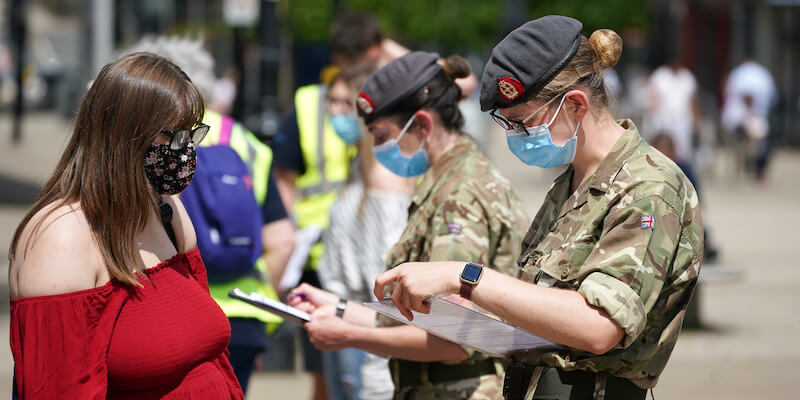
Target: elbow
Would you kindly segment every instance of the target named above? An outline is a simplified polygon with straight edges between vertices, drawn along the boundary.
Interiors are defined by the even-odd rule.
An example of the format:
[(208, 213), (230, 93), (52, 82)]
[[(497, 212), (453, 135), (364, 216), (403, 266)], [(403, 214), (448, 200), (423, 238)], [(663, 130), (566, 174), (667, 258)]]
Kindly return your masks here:
[(272, 240), (264, 246), (263, 250), (265, 254), (270, 254), (281, 259), (288, 259), (291, 255), (294, 249), (295, 243), (293, 238), (282, 239), (276, 240)]
[(432, 361), (442, 361), (453, 362), (464, 361), (469, 357), (467, 353), (464, 349), (459, 346), (459, 347), (451, 351), (445, 352), (444, 357), (440, 356), (438, 360), (429, 360)]
[(295, 246), (295, 240), (293, 235), (287, 235), (282, 238), (275, 244), (275, 248), (274, 250), (286, 255), (290, 255), (293, 251)]
[(262, 234), (264, 238), (264, 246), (263, 252), (270, 254), (279, 254), (285, 256), (290, 255), (293, 251), (295, 246), (294, 229), (288, 219), (284, 219), (266, 225)]
[(589, 343), (586, 350), (596, 355), (601, 355), (606, 353), (615, 347), (618, 344), (608, 341), (602, 342), (598, 340), (597, 342)]
[(596, 355), (601, 355), (606, 353), (614, 348), (621, 343), (625, 335), (625, 331), (615, 323), (611, 322), (611, 326), (605, 326), (595, 331), (596, 333), (589, 340), (584, 349)]

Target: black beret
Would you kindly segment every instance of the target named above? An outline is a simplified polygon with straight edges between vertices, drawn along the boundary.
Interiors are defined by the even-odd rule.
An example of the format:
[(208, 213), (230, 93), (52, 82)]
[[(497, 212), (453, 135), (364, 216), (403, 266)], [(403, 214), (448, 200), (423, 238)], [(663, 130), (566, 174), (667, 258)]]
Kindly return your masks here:
[(433, 79), (442, 68), (437, 62), (439, 58), (438, 54), (427, 52), (411, 52), (388, 63), (382, 68), (370, 75), (362, 87), (357, 99), (358, 113), (364, 120), (368, 124), (392, 109), (396, 105), (407, 98)]
[(570, 17), (552, 15), (543, 17), (527, 22), (513, 31), (494, 47), (482, 74), (480, 97), (481, 110), (486, 111), (496, 108), (507, 108), (522, 102), (537, 92), (567, 64), (577, 51), (580, 44), (582, 23)]

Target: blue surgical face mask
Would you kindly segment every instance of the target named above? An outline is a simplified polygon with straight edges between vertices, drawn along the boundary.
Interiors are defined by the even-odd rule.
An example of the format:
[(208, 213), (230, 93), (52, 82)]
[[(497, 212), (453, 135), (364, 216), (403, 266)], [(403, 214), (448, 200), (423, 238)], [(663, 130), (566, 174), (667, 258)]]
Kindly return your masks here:
[(349, 145), (356, 143), (360, 139), (361, 131), (357, 116), (346, 114), (338, 114), (330, 117), (331, 124), (335, 132), (343, 141)]
[(571, 163), (574, 159), (576, 151), (577, 139), (577, 132), (580, 126), (580, 122), (578, 122), (573, 136), (564, 144), (560, 146), (553, 143), (551, 133), (549, 127), (554, 121), (563, 106), (564, 99), (562, 96), (557, 112), (547, 124), (527, 128), (528, 134), (523, 134), (513, 129), (507, 129), (506, 132), (508, 146), (512, 153), (518, 157), (521, 161), (528, 165), (533, 165), (545, 168), (553, 167)]
[(427, 155), (424, 149), (424, 138), (419, 148), (410, 158), (402, 155), (398, 142), (402, 138), (413, 122), (415, 117), (412, 115), (396, 139), (391, 139), (384, 143), (373, 147), (373, 152), (377, 160), (384, 166), (392, 172), (402, 177), (409, 177), (421, 175), (429, 168), (429, 163)]

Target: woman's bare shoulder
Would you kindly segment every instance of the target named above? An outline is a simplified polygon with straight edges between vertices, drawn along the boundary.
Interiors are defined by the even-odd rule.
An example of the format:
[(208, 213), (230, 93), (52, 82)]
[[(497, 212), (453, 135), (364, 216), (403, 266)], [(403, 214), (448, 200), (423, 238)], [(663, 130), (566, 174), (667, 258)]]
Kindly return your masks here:
[(25, 227), (18, 241), (10, 271), (11, 298), (32, 297), (68, 293), (97, 287), (98, 278), (107, 275), (102, 256), (93, 239), (89, 225), (78, 204), (55, 205), (51, 204), (36, 213)]

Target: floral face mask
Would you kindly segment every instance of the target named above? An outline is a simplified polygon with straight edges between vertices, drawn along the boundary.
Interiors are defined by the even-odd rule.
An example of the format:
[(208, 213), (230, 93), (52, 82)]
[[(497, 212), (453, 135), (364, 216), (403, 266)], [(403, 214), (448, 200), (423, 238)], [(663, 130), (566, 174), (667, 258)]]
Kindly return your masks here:
[(197, 160), (196, 150), (194, 144), (190, 142), (185, 147), (175, 150), (171, 149), (169, 144), (151, 144), (144, 160), (144, 164), (147, 177), (152, 187), (157, 193), (162, 194), (174, 195), (179, 193), (187, 187), (192, 179), (195, 171)]

